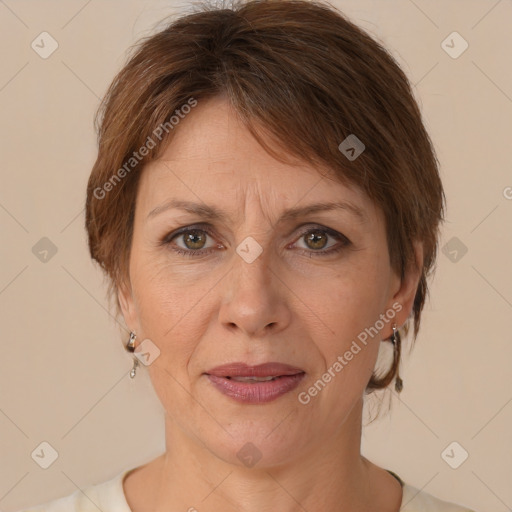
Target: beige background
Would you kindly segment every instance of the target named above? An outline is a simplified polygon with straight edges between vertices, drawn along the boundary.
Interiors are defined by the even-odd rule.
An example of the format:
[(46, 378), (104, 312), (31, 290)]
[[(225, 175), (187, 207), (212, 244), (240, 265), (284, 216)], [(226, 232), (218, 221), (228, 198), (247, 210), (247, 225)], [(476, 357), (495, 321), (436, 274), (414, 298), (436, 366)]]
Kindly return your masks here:
[[(86, 181), (95, 157), (95, 135), (91, 121), (98, 102), (125, 57), (126, 48), (141, 36), (147, 35), (157, 21), (188, 4), (171, 1), (46, 1), (0, 0), (0, 37), (3, 61), (0, 71), (1, 149), (0, 227), (1, 231), (0, 300), (2, 355), (0, 361), (0, 508), (6, 512), (66, 495), (154, 458), (164, 449), (163, 412), (144, 371), (132, 382), (128, 375), (132, 360), (122, 349), (118, 327), (107, 311), (102, 276), (89, 260), (85, 241), (83, 205)], [(512, 168), (509, 148), (512, 131), (511, 0), (443, 0), (357, 1), (339, 0), (334, 4), (388, 46), (410, 76), (439, 156), (448, 200), (448, 220), (443, 230), (442, 247), (456, 236), (468, 251), (455, 262), (441, 252), (417, 345), (401, 366), (405, 387), (400, 399), (392, 395), (392, 412), (368, 426), (363, 437), (363, 451), (371, 460), (398, 473), (409, 483), (445, 499), (463, 503), (479, 511), (504, 511), (512, 509), (512, 334), (510, 321), (512, 312)], [(45, 471), (35, 463), (30, 454), (45, 440), (58, 451), (59, 458)], [(42, 59), (30, 46), (42, 31), (48, 31), (60, 46), (48, 59)], [(454, 60), (442, 49), (441, 42), (455, 30), (470, 44), (464, 53)], [(470, 454), (458, 469), (450, 468), (440, 454), (454, 440)], [(58, 250), (45, 264), (31, 250), (42, 237), (48, 237)]]

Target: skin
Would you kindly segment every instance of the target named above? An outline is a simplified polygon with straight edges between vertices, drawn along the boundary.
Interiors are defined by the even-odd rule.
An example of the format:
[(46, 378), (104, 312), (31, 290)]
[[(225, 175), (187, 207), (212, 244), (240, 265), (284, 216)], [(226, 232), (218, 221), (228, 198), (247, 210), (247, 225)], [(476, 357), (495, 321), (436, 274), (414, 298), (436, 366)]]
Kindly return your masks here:
[[(363, 394), (375, 366), (380, 343), (391, 335), (393, 321), (400, 327), (409, 317), (420, 274), (411, 268), (402, 281), (390, 267), (383, 214), (362, 191), (321, 175), (318, 170), (298, 161), (289, 164), (276, 161), (252, 137), (222, 96), (201, 102), (179, 125), (172, 141), (160, 158), (145, 167), (138, 189), (128, 282), (119, 288), (119, 299), (127, 326), (137, 334), (137, 343), (149, 338), (161, 353), (147, 368), (155, 390), (165, 410), (166, 453), (129, 473), (124, 482), (124, 493), (133, 512), (181, 510), (216, 511), (339, 511), (342, 503), (344, 511), (399, 511), (402, 495), (400, 484), (388, 473), (360, 455)], [(302, 368), (307, 374), (297, 389), (266, 404), (240, 404), (216, 390), (204, 373), (217, 365), (237, 361), (256, 364), (273, 360)], [(297, 394), (308, 389), (350, 347), (353, 340), (397, 302), (403, 309), (305, 406), (298, 401)], [(285, 208), (339, 200), (358, 206), (366, 216), (364, 221), (347, 210), (323, 211), (285, 222), (277, 222)], [(225, 221), (211, 220), (173, 208), (148, 218), (149, 212), (173, 198), (213, 205), (227, 212)], [(264, 250), (251, 264), (237, 255), (236, 247), (250, 235)], [(258, 463), (249, 469), (236, 457), (239, 450), (250, 441), (262, 455)], [(201, 232), (196, 240), (181, 235), (170, 241), (169, 235), (182, 227), (204, 228), (198, 223), (209, 223), (213, 234)], [(348, 237), (349, 245), (322, 231), (317, 242), (308, 241), (307, 230), (328, 228)], [(190, 258), (172, 249), (211, 251)], [(319, 256), (319, 251), (341, 246), (340, 252)], [(416, 243), (417, 262), (421, 268), (422, 248)]]

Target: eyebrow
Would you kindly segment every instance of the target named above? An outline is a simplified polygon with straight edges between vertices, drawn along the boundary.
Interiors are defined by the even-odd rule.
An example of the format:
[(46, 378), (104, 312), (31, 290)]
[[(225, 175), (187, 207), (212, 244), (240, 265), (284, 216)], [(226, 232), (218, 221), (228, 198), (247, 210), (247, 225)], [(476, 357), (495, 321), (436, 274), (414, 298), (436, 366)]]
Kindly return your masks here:
[[(290, 208), (284, 211), (279, 220), (280, 222), (292, 220), (314, 213), (322, 211), (344, 210), (351, 213), (364, 223), (368, 223), (368, 218), (364, 211), (359, 207), (349, 202), (320, 202), (301, 207), (296, 207)], [(226, 223), (230, 217), (224, 212), (213, 206), (176, 199), (173, 199), (165, 203), (156, 207), (148, 213), (147, 220), (154, 217), (163, 212), (174, 208), (183, 210), (210, 220), (214, 220)]]

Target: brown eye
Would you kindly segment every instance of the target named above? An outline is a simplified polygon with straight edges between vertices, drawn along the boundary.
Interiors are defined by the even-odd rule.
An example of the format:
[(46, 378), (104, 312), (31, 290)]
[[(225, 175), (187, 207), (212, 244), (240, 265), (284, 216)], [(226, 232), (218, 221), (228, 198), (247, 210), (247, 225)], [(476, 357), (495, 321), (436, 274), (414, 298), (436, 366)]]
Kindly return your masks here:
[[(212, 252), (224, 249), (223, 244), (216, 243), (209, 228), (188, 227), (165, 237), (161, 242), (162, 245), (167, 245), (175, 252), (181, 255), (188, 256), (204, 256)], [(332, 253), (338, 252), (351, 245), (350, 240), (342, 234), (328, 228), (314, 228), (304, 232), (295, 244), (300, 242), (301, 246), (298, 247), (301, 252), (305, 253), (309, 256), (326, 256)], [(329, 239), (333, 239), (333, 243), (329, 245)], [(208, 246), (208, 238), (211, 239)]]
[(199, 250), (203, 248), (205, 244), (208, 235), (204, 231), (198, 230), (191, 230), (182, 234), (182, 239), (186, 247), (191, 250)]
[[(310, 256), (322, 256), (337, 252), (351, 245), (350, 240), (342, 234), (328, 228), (314, 228), (307, 231), (303, 232), (297, 243), (300, 242), (299, 249), (304, 252), (309, 253)], [(329, 244), (329, 239), (335, 240), (334, 242)]]
[(327, 243), (328, 236), (321, 231), (317, 230), (318, 231), (314, 231), (307, 233), (309, 234), (304, 235), (304, 239), (306, 240), (306, 244), (311, 248), (316, 250), (320, 250), (324, 248)]
[(178, 254), (188, 256), (204, 256), (209, 253), (216, 250), (222, 249), (221, 244), (215, 243), (215, 240), (209, 228), (190, 227), (186, 227), (165, 237), (160, 243), (169, 247)]

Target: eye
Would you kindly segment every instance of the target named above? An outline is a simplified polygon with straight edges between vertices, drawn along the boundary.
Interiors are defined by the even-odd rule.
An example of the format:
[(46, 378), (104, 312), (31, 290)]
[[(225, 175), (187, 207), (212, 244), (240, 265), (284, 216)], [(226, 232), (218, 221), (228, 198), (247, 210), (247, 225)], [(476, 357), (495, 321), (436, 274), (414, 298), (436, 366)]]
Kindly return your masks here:
[[(328, 228), (322, 227), (316, 227), (303, 232), (298, 241), (303, 241), (305, 245), (305, 249), (313, 256), (322, 256), (341, 251), (344, 248), (351, 244), (350, 240), (342, 234)], [(328, 245), (329, 237), (339, 241), (339, 244), (334, 244)]]
[[(171, 242), (176, 239), (177, 241), (176, 246), (171, 248), (179, 254), (190, 256), (203, 255), (211, 252), (213, 247), (222, 247), (221, 245), (212, 243), (208, 248), (207, 244), (207, 238), (212, 238), (210, 230), (206, 227), (187, 227), (179, 231), (170, 235), (163, 240), (163, 244), (172, 245)], [(178, 244), (177, 242), (181, 242), (183, 245)]]
[[(175, 252), (181, 255), (191, 257), (203, 256), (220, 249), (224, 248), (222, 244), (214, 242), (212, 230), (206, 226), (188, 226), (170, 234), (161, 241), (161, 245), (168, 245)], [(342, 234), (328, 228), (320, 226), (319, 225), (302, 232), (298, 240), (304, 242), (305, 246), (297, 248), (302, 252), (305, 253), (311, 257), (316, 256), (326, 256), (333, 253), (337, 253), (351, 244), (350, 240)], [(338, 241), (340, 243), (328, 245), (330, 238)], [(208, 246), (208, 238), (212, 239)], [(291, 245), (293, 246), (299, 242)]]
[(179, 240), (184, 241), (185, 247), (191, 250), (199, 250), (205, 247), (208, 235), (204, 230), (190, 230), (186, 232), (181, 234), (181, 238)]

